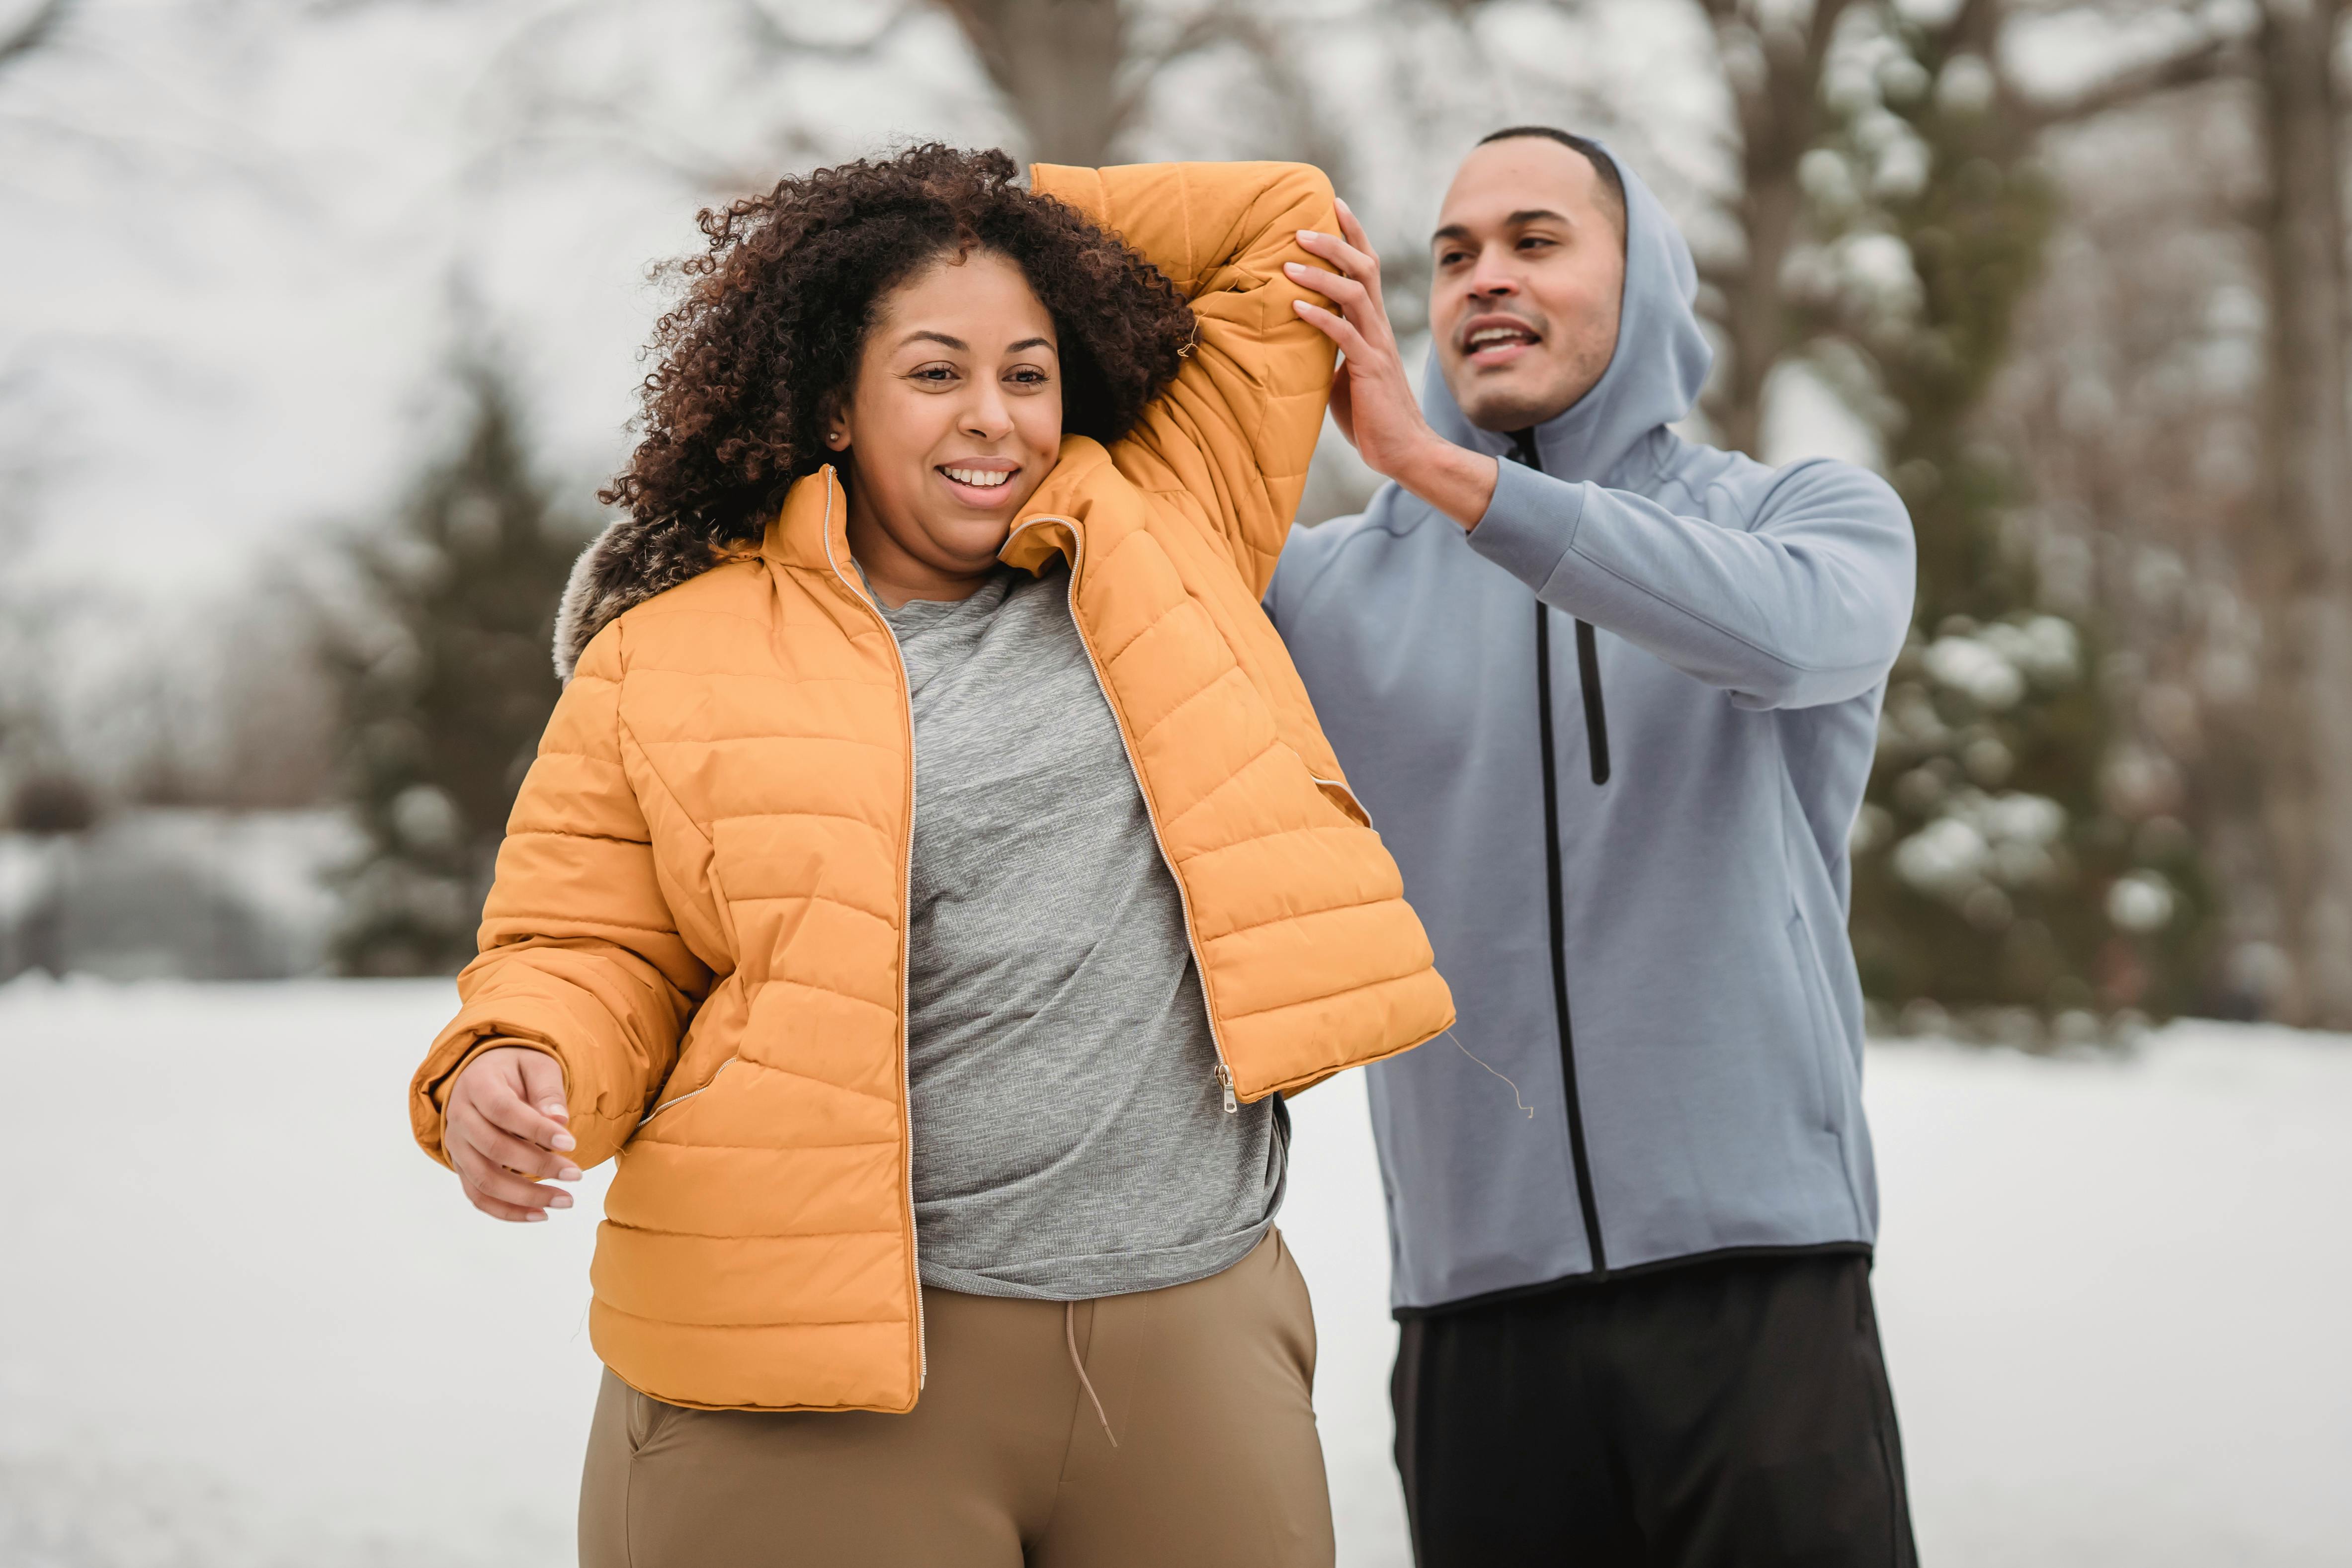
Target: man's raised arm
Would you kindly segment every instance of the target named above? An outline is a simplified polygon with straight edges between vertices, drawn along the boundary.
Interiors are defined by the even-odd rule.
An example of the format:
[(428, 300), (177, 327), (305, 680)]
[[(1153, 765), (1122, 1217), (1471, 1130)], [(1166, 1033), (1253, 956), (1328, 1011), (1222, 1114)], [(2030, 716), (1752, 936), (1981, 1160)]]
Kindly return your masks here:
[(1908, 516), (1890, 486), (1865, 471), (1832, 461), (1798, 465), (1782, 474), (1747, 529), (1721, 526), (1700, 515), (1702, 497), (1683, 497), (1688, 514), (1633, 493), (1550, 476), (1450, 442), (1429, 424), (1413, 392), (1380, 291), (1378, 261), (1361, 227), (1341, 203), (1341, 235), (1306, 235), (1300, 241), (1332, 270), (1293, 265), (1293, 277), (1328, 298), (1336, 309), (1302, 302), (1296, 308), (1334, 340), (1345, 356), (1333, 389), (1332, 413), (1367, 463), (1467, 529), (1474, 548), (1528, 583), (1547, 603), (1619, 635), (1751, 707), (1801, 707), (1843, 700), (1874, 686), (1899, 651), (1911, 617), (1916, 553)]

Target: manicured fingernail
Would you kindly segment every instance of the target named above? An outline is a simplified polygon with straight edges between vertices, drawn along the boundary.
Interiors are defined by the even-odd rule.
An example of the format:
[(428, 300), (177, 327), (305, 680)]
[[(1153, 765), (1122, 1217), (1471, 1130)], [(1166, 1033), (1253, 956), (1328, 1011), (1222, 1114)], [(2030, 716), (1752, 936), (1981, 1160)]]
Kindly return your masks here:
[(1297, 275), (1303, 275), (1308, 270), (1304, 265), (1293, 262), (1285, 264), (1286, 271)]
[(1318, 240), (1327, 239), (1332, 237), (1317, 231), (1301, 229), (1298, 233), (1299, 236), (1302, 240)]
[(551, 1141), (551, 1146), (559, 1151), (568, 1151), (576, 1146), (575, 1141), (569, 1134), (559, 1132)]
[(547, 1218), (546, 1212), (540, 1210), (528, 1211), (525, 1217), (526, 1222), (543, 1222)]
[(572, 1199), (569, 1194), (557, 1193), (549, 1199), (550, 1207), (567, 1208), (572, 1205)]
[(568, 1121), (568, 1109), (562, 1102), (549, 1102), (542, 1107), (543, 1113), (553, 1118)]
[(582, 1172), (577, 1166), (566, 1166), (557, 1172), (557, 1179), (565, 1182), (575, 1182), (582, 1179)]

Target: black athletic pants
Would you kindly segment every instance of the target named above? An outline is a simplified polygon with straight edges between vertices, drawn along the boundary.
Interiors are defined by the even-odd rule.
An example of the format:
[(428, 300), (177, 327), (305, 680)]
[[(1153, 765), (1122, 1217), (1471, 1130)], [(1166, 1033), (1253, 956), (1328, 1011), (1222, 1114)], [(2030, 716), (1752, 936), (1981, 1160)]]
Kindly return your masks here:
[(1412, 1316), (1404, 1321), (1392, 1385), (1399, 1463), (1419, 1568), (1916, 1568), (1900, 1450), (1864, 1257), (1850, 1253), (1703, 1261), (1606, 1283), (1574, 1283), (1535, 1295)]

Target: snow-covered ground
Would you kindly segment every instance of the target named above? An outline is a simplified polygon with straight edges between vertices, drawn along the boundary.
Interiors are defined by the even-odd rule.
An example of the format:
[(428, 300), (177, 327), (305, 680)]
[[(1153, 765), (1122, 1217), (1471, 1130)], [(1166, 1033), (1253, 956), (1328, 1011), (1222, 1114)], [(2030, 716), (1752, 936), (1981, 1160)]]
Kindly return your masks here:
[[(0, 1071), (20, 1109), (0, 1144), (0, 1557), (11, 1568), (331, 1568), (419, 1564), (550, 1568), (569, 1561), (572, 1490), (595, 1375), (583, 1328), (592, 1198), (547, 1227), (504, 1228), (478, 1218), (407, 1141), (402, 1091), (414, 1058), (450, 1002), (446, 983), (311, 983), (247, 987), (20, 983), (0, 989)], [(2352, 1041), (2200, 1024), (2175, 1028), (2127, 1059), (2040, 1060), (1920, 1044), (1874, 1050), (1869, 1077), (1887, 1222), (1877, 1281), (1924, 1556), (1933, 1568), (2263, 1568), (2352, 1562)], [(1405, 1564), (1401, 1508), (1387, 1456), (1385, 1249), (1360, 1085), (1352, 1075), (1298, 1102), (1297, 1161), (1285, 1228), (1315, 1290), (1322, 1345), (1318, 1393), (1345, 1563)]]

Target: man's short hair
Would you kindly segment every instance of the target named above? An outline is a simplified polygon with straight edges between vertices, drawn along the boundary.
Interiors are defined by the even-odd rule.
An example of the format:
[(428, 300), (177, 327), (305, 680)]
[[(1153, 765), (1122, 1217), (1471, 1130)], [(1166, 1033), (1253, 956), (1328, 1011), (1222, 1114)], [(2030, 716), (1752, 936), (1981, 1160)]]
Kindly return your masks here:
[(1481, 138), (1477, 146), (1509, 139), (1539, 138), (1554, 141), (1581, 154), (1593, 167), (1602, 185), (1601, 204), (1623, 241), (1627, 234), (1627, 201), (1622, 177), (1614, 161), (1598, 142), (1570, 131), (1543, 125), (1522, 125), (1499, 130)]

